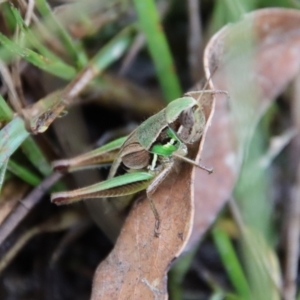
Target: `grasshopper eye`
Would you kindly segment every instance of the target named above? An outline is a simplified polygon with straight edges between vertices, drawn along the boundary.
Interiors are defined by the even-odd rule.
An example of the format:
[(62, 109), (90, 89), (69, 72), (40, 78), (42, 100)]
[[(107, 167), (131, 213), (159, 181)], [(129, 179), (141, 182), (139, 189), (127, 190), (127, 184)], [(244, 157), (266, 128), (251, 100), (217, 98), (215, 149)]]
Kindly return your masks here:
[(206, 118), (202, 109), (197, 108), (194, 113), (193, 115), (194, 117), (194, 125), (192, 129), (189, 143), (193, 143), (198, 140), (199, 140), (203, 133), (203, 131), (205, 127), (206, 122)]
[(193, 109), (189, 109), (184, 111), (183, 111), (180, 116), (179, 119), (181, 126), (185, 127), (186, 128), (191, 130), (194, 125), (195, 121), (194, 115), (194, 111)]
[(178, 134), (180, 138), (183, 142), (188, 142), (190, 138), (191, 133), (195, 122), (194, 114), (192, 109), (189, 109), (182, 112), (179, 118), (179, 125)]
[(198, 140), (199, 140), (202, 135), (206, 120), (205, 116), (201, 108), (197, 105), (195, 106), (182, 112), (179, 118), (180, 124), (181, 125), (178, 131), (178, 135), (181, 140), (185, 143), (189, 144), (193, 143)]

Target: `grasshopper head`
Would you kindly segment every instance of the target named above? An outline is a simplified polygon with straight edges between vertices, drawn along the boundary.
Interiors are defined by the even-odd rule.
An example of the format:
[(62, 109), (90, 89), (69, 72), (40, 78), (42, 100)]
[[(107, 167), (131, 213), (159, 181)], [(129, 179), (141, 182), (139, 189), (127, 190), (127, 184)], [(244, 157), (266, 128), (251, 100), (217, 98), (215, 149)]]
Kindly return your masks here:
[(191, 144), (199, 140), (203, 133), (204, 127), (205, 127), (206, 119), (201, 107), (197, 104), (194, 105), (194, 106), (187, 109), (182, 112), (179, 117), (179, 128), (177, 133), (179, 137), (183, 142), (187, 144)]
[(191, 144), (200, 139), (202, 135), (206, 120), (202, 108), (197, 101), (193, 97), (189, 96), (184, 97), (180, 98), (173, 101), (167, 106), (166, 111), (166, 118), (167, 122), (176, 132), (178, 136), (183, 143)]

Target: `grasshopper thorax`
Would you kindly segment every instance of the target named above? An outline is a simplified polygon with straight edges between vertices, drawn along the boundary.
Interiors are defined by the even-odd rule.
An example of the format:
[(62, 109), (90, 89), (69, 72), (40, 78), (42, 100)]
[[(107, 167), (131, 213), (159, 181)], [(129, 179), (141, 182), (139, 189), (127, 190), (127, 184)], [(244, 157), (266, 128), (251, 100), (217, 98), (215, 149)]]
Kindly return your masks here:
[(120, 160), (126, 168), (135, 170), (149, 168), (153, 169), (156, 165), (156, 157), (171, 157), (173, 153), (182, 156), (187, 156), (187, 150), (186, 144), (191, 144), (199, 140), (202, 135), (206, 120), (201, 107), (195, 99), (190, 96), (186, 96), (173, 101), (164, 109), (151, 117), (141, 124), (128, 138), (123, 145), (121, 153)]

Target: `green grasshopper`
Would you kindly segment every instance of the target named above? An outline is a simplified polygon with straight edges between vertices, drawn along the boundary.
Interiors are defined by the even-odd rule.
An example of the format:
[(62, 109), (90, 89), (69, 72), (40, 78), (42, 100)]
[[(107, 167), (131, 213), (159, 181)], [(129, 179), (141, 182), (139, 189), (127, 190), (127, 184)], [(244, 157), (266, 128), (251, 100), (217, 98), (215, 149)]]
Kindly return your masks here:
[(67, 159), (56, 161), (53, 165), (55, 170), (64, 170), (73, 171), (91, 167), (96, 164), (103, 164), (112, 163), (107, 180), (90, 186), (67, 192), (60, 192), (52, 194), (51, 201), (57, 205), (73, 203), (82, 199), (117, 197), (131, 195), (146, 189), (146, 194), (155, 217), (155, 236), (159, 235), (160, 218), (152, 199), (152, 195), (160, 184), (173, 169), (175, 159), (182, 160), (206, 171), (211, 174), (213, 170), (200, 165), (188, 158), (187, 144), (192, 144), (198, 141), (201, 137), (206, 123), (206, 119), (198, 98), (198, 101), (192, 96), (196, 94), (211, 93), (228, 93), (224, 91), (217, 91), (206, 90), (199, 92), (193, 92), (187, 93), (184, 97), (174, 100), (165, 108), (145, 121), (128, 136), (116, 140), (86, 154), (81, 155), (71, 159)]

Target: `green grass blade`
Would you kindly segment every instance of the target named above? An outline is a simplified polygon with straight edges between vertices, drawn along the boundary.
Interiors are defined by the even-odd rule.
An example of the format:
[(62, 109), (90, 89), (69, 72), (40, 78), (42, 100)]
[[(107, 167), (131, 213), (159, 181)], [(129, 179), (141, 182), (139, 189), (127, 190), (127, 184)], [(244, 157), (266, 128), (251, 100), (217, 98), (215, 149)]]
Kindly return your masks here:
[(16, 21), (16, 22), (20, 28), (23, 35), (23, 37), (20, 46), (24, 47), (27, 45), (36, 49), (38, 53), (39, 53), (44, 56), (53, 61), (58, 61), (62, 63), (63, 63), (63, 61), (46, 47), (42, 44), (41, 40), (38, 37), (37, 30), (31, 30), (33, 29), (27, 27), (18, 9), (12, 6), (10, 6), (10, 10), (14, 17)]
[(76, 66), (81, 67), (83, 67), (85, 63), (87, 60), (85, 53), (81, 51), (82, 50), (78, 47), (77, 47), (69, 34), (64, 28), (59, 21), (55, 16), (52, 11), (47, 1), (43, 0), (36, 0), (35, 2), (37, 8), (46, 21), (46, 23), (53, 27), (57, 32), (60, 37), (63, 44), (65, 48), (68, 52), (72, 60), (72, 61), (76, 62)]
[(6, 171), (7, 169), (7, 165), (8, 161), (6, 160), (3, 164), (1, 168), (0, 169), (0, 195), (1, 193), (2, 188), (5, 178)]
[(41, 69), (46, 71), (60, 78), (66, 79), (70, 79), (74, 77), (76, 73), (74, 68), (60, 61), (53, 61), (48, 58), (41, 55), (27, 48), (21, 48), (18, 44), (11, 40), (1, 33), (0, 34), (0, 43), (8, 50), (15, 55), (19, 56), (24, 59)]
[(20, 13), (19, 12), (14, 6), (10, 5), (9, 7), (12, 14), (14, 18), (15, 24), (16, 25), (20, 28), (21, 31), (25, 30), (24, 29), (24, 25), (25, 25), (23, 21), (23, 19)]
[(31, 29), (25, 28), (24, 33), (24, 38), (25, 44), (29, 45), (27, 46), (36, 49), (38, 53), (39, 53), (45, 57), (46, 57), (52, 61), (55, 61), (64, 64), (64, 63), (61, 58), (56, 55), (52, 52), (38, 39), (36, 35)]
[(161, 87), (165, 96), (168, 101), (178, 98), (182, 93), (179, 81), (175, 71), (175, 69), (171, 53), (164, 33), (160, 22), (158, 13), (155, 4), (154, 0), (134, 0), (135, 7), (137, 12), (141, 29), (145, 34), (149, 50), (154, 63)]
[(215, 244), (217, 247), (219, 252), (225, 268), (232, 284), (235, 288), (237, 292), (241, 297), (241, 298), (245, 300), (247, 299), (251, 300), (250, 293), (250, 289), (246, 278), (242, 268), (236, 255), (235, 251), (227, 234), (223, 230), (219, 228), (215, 228), (212, 233)]
[(255, 8), (254, 7), (252, 1), (246, 0), (225, 0), (224, 2), (226, 3), (228, 16), (230, 20), (234, 21), (238, 21), (241, 16), (247, 12), (248, 12)]
[(13, 117), (13, 112), (9, 106), (7, 104), (3, 97), (0, 94), (0, 123), (5, 122), (6, 122), (10, 121)]
[(125, 28), (112, 39), (103, 47), (100, 50), (95, 56), (92, 60), (91, 63), (97, 70), (96, 70), (98, 73), (101, 72), (121, 57), (128, 48), (132, 40), (132, 36), (133, 30), (132, 26), (128, 26), (130, 27)]
[(25, 128), (24, 122), (21, 117), (16, 117), (5, 126), (0, 132), (0, 169), (4, 164), (20, 145), (29, 135)]
[(12, 12), (10, 8), (11, 7), (11, 3), (3, 3), (0, 7), (2, 14), (2, 15), (9, 30), (12, 32), (14, 31), (16, 26), (14, 17)]
[[(29, 137), (23, 142), (22, 147), (23, 151), (34, 166), (45, 176), (49, 175), (52, 171), (52, 169), (50, 165), (39, 148), (31, 137)], [(0, 96), (0, 122), (6, 122), (11, 120), (13, 116), (13, 112), (7, 104), (1, 95)], [(24, 128), (19, 130), (25, 134), (22, 136), (25, 136), (27, 131), (26, 132), (25, 127)], [(0, 146), (2, 141), (1, 139)], [(24, 122), (23, 125), (24, 126)]]
[(212, 34), (218, 30), (223, 26), (231, 22), (237, 21), (243, 14), (250, 11), (255, 8), (255, 4), (251, 1), (245, 0), (218, 0), (215, 4), (213, 10), (210, 27), (210, 30), (211, 34)]
[(239, 297), (236, 295), (230, 294), (226, 294), (224, 300), (246, 300), (243, 298)]
[(35, 174), (24, 167), (15, 162), (11, 159), (10, 159), (7, 166), (7, 169), (15, 175), (24, 181), (31, 185), (36, 186), (41, 182), (41, 178), (40, 178)]
[(264, 231), (258, 231), (249, 227), (242, 227), (242, 236), (243, 264), (245, 267), (251, 288), (253, 299), (262, 300), (268, 299), (277, 300), (281, 299), (280, 295), (282, 284), (282, 278), (280, 266), (277, 255), (272, 246), (270, 246), (269, 242), (264, 235)]
[(238, 296), (234, 294), (228, 293), (223, 292), (225, 291), (219, 290), (221, 291), (217, 291), (208, 299), (211, 300), (245, 300), (245, 299)]
[[(120, 57), (128, 47), (132, 38), (132, 28), (126, 28), (114, 38), (105, 46), (98, 53), (82, 71), (67, 85), (63, 91), (59, 90), (50, 94), (36, 103), (30, 109), (26, 109), (28, 114), (32, 115), (31, 111), (34, 110), (35, 114), (29, 119), (30, 127), (33, 132), (44, 132), (48, 127), (65, 108), (66, 105), (72, 103), (74, 97), (78, 95), (90, 82), (95, 76), (101, 72)], [(45, 120), (44, 116), (45, 112), (48, 116), (45, 122), (41, 122), (41, 118)], [(47, 110), (51, 110), (51, 117), (50, 117)], [(61, 100), (64, 99), (64, 102)]]
[(39, 147), (35, 142), (33, 138), (29, 136), (22, 144), (21, 147), (23, 152), (29, 160), (39, 171), (42, 175), (47, 176), (51, 174), (52, 170), (52, 169), (49, 163), (42, 152)]
[[(76, 74), (76, 70), (72, 67), (62, 62), (57, 60), (53, 61), (27, 48), (23, 48), (18, 45), (2, 34), (0, 32), (0, 41), (9, 52), (13, 54), (21, 57), (38, 67), (52, 74), (64, 79), (72, 79)], [(95, 68), (96, 73), (100, 73), (118, 59), (119, 59), (129, 46), (132, 39), (133, 27), (128, 27), (122, 31), (117, 35), (99, 51), (97, 55), (92, 59), (89, 65)], [(2, 54), (0, 48), (0, 58), (1, 54), (6, 55), (5, 51)]]

